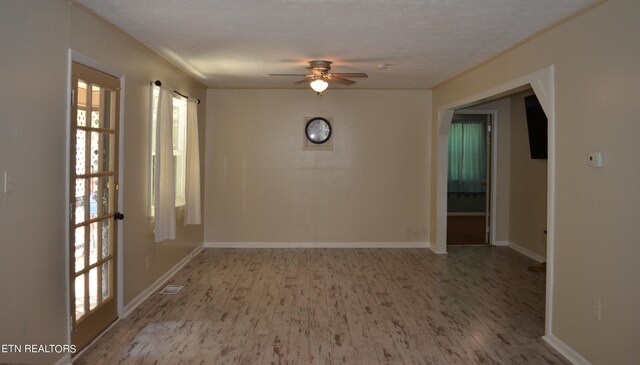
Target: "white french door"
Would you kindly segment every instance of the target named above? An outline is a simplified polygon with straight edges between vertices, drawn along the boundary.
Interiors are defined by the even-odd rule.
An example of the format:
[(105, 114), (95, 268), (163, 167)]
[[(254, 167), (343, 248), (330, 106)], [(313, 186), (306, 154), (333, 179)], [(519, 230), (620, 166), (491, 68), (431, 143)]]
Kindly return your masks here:
[(117, 231), (117, 220), (123, 217), (117, 211), (117, 195), (119, 99), (120, 80), (98, 71), (74, 62), (72, 66), (72, 92), (70, 151), (70, 238), (70, 265), (69, 269), (72, 328), (71, 341), (80, 350), (117, 318), (116, 282), (117, 247), (116, 243)]

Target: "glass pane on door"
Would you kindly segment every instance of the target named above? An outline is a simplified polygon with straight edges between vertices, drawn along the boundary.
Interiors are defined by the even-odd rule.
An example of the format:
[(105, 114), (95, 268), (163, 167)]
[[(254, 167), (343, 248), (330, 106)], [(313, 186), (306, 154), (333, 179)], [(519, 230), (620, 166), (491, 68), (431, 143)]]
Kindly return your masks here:
[(77, 321), (83, 317), (86, 313), (85, 306), (85, 297), (84, 293), (85, 287), (85, 275), (80, 275), (75, 278), (75, 284), (74, 286), (76, 295), (75, 296), (75, 320)]
[(98, 221), (89, 225), (89, 264), (91, 265), (95, 264), (98, 260)]
[(111, 294), (111, 284), (110, 277), (108, 274), (111, 270), (111, 262), (105, 262), (102, 266), (102, 296), (103, 300), (106, 300), (110, 298)]
[(98, 267), (95, 267), (89, 271), (89, 309), (91, 310), (95, 309), (99, 302), (98, 293)]
[(102, 171), (112, 171), (113, 169), (111, 163), (112, 162), (111, 155), (111, 148), (113, 135), (110, 133), (102, 133)]
[(101, 186), (101, 195), (100, 214), (104, 216), (108, 214), (113, 211), (112, 202), (110, 198), (111, 194), (111, 190), (110, 190), (113, 185), (111, 177), (102, 177)]
[(97, 218), (98, 214), (98, 201), (99, 177), (94, 177), (89, 179), (90, 190), (89, 201), (89, 219)]
[(76, 162), (75, 160), (76, 167), (76, 174), (81, 175), (85, 173), (86, 161), (86, 156), (85, 152), (86, 144), (86, 131), (82, 130), (76, 130)]
[(86, 227), (82, 226), (75, 229), (75, 249), (74, 253), (75, 257), (75, 272), (78, 272), (84, 268), (86, 264), (85, 259), (85, 228)]
[(113, 114), (115, 110), (115, 106), (112, 99), (115, 93), (111, 91), (105, 90), (103, 94), (104, 100), (104, 106), (103, 110), (104, 116), (102, 120), (102, 128), (107, 129), (111, 129), (112, 127), (111, 121)]
[(91, 123), (91, 127), (96, 128), (100, 128), (100, 114), (102, 94), (102, 89), (98, 86), (94, 84), (92, 87), (92, 102)]
[(86, 204), (87, 202), (85, 198), (86, 190), (85, 185), (86, 187), (86, 179), (79, 178), (81, 179), (75, 179), (75, 222), (76, 224), (84, 222), (86, 219), (85, 213), (86, 211)]
[(102, 244), (102, 248), (101, 257), (105, 258), (112, 254), (111, 243), (113, 242), (112, 237), (112, 223), (109, 221), (103, 221), (102, 224), (101, 240)]
[(90, 163), (90, 167), (91, 173), (96, 173), (99, 171), (100, 147), (99, 148), (100, 140), (100, 132), (91, 132), (91, 146)]

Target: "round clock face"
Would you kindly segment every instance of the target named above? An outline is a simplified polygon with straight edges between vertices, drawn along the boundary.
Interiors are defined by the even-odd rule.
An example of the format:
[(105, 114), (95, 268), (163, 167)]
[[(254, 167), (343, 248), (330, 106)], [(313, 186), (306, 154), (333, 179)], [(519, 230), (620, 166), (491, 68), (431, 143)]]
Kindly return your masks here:
[(310, 119), (306, 125), (305, 132), (307, 139), (311, 142), (315, 144), (322, 144), (329, 140), (332, 132), (331, 124), (329, 123), (327, 119), (320, 117), (317, 117)]

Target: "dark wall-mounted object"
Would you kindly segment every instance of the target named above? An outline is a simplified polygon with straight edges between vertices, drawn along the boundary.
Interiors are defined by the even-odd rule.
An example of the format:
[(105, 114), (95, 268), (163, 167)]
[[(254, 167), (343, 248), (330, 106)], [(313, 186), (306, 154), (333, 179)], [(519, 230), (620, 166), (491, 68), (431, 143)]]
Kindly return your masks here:
[(529, 140), (530, 154), (532, 159), (547, 159), (547, 153), (548, 145), (547, 141), (548, 129), (548, 123), (546, 115), (535, 94), (524, 98), (526, 113)]
[(320, 117), (314, 117), (309, 120), (306, 124), (305, 129), (305, 135), (308, 141), (314, 144), (322, 144), (326, 142), (330, 139), (332, 132), (332, 128), (330, 123), (327, 119)]

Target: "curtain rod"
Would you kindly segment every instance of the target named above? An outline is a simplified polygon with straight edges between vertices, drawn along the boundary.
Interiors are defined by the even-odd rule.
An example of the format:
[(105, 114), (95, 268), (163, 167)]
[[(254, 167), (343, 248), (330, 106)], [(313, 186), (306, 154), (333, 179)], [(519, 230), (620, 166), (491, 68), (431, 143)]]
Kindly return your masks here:
[[(188, 99), (189, 97), (186, 95), (175, 90), (171, 90), (175, 93), (183, 97)], [(159, 87), (162, 86), (162, 82), (159, 80), (157, 80), (154, 82), (151, 83), (154, 84)], [(201, 103), (200, 99), (196, 99), (199, 105)]]

